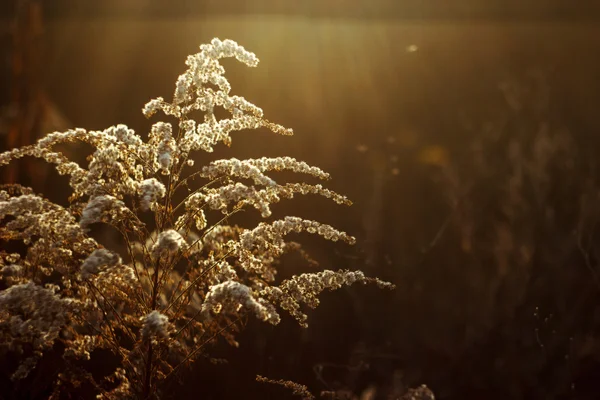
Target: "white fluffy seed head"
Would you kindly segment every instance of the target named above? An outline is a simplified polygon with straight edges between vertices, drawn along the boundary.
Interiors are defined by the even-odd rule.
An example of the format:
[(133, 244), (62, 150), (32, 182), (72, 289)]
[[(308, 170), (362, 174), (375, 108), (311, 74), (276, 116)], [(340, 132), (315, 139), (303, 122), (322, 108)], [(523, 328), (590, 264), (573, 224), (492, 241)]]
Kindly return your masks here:
[(186, 246), (186, 242), (179, 232), (175, 230), (171, 229), (160, 233), (152, 249), (154, 254), (159, 257), (167, 256), (171, 256), (177, 253), (180, 249), (183, 250)]
[(139, 186), (138, 193), (140, 196), (140, 202), (141, 208), (145, 211), (149, 209), (154, 210), (158, 200), (163, 198), (166, 193), (166, 189), (164, 185), (159, 181), (155, 178), (143, 180)]
[(89, 255), (84, 262), (81, 267), (81, 274), (83, 278), (89, 278), (94, 275), (96, 275), (100, 271), (102, 267), (108, 267), (116, 265), (121, 263), (122, 261), (119, 255), (108, 250), (103, 248), (96, 250)]
[(143, 340), (158, 338), (164, 338), (168, 337), (169, 320), (167, 316), (161, 313), (154, 309), (153, 311), (141, 318), (143, 322), (141, 333)]

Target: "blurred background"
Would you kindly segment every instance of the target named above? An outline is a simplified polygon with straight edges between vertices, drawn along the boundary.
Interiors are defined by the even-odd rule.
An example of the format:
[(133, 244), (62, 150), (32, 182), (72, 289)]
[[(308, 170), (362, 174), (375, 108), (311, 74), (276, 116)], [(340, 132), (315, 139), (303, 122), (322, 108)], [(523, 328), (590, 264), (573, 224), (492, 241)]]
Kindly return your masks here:
[[(237, 348), (217, 347), (212, 354), (228, 361), (218, 365), (201, 361), (172, 392), (175, 398), (233, 399), (238, 398), (284, 399), (291, 394), (279, 388), (254, 382), (256, 374), (304, 383), (315, 393), (328, 390), (365, 399), (396, 399), (410, 387), (427, 384), (440, 399), (600, 399), (600, 204), (599, 133), (600, 77), (600, 3), (559, 1), (325, 0), (184, 1), (122, 0), (4, 0), (0, 6), (0, 149), (32, 143), (45, 133), (77, 127), (99, 130), (122, 122), (144, 135), (151, 126), (140, 111), (149, 98), (170, 97), (187, 56), (214, 37), (233, 39), (260, 58), (259, 68), (251, 69), (228, 59), (224, 63), (234, 93), (263, 108), (268, 119), (294, 129), (295, 137), (281, 137), (260, 130), (234, 134), (232, 148), (198, 156), (197, 165), (221, 157), (292, 156), (331, 172), (330, 188), (349, 196), (355, 204), (347, 209), (317, 198), (301, 198), (274, 206), (275, 216), (296, 215), (335, 225), (357, 237), (357, 246), (349, 247), (304, 237), (298, 238), (323, 268), (352, 268), (397, 283), (397, 289), (390, 293), (371, 287), (354, 287), (323, 295), (321, 307), (309, 313), (309, 329), (302, 329), (288, 317), (276, 328), (250, 320)], [(23, 160), (0, 170), (2, 183), (21, 181), (58, 202), (67, 202), (67, 182), (40, 162)], [(282, 264), (281, 278), (314, 268), (291, 255)], [(46, 379), (38, 374), (30, 397), (44, 398)], [(78, 147), (64, 150), (75, 158), (82, 157)]]

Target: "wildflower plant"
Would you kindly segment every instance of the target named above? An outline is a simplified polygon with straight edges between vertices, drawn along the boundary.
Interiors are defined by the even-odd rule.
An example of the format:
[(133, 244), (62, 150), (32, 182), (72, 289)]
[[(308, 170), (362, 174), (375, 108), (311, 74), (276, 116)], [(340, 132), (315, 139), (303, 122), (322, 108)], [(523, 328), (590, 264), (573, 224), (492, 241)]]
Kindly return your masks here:
[[(298, 249), (298, 245), (285, 239), (292, 232), (308, 232), (332, 241), (355, 242), (353, 237), (328, 225), (292, 216), (269, 222), (271, 204), (298, 194), (319, 194), (341, 204), (351, 204), (347, 198), (318, 184), (296, 183), (279, 184), (267, 174), (273, 171), (287, 170), (326, 180), (330, 175), (291, 157), (216, 160), (189, 173), (195, 151), (211, 152), (218, 143), (231, 144), (231, 132), (264, 127), (280, 135), (291, 135), (293, 131), (266, 119), (262, 110), (241, 97), (232, 95), (220, 59), (232, 57), (252, 68), (258, 64), (257, 56), (230, 40), (213, 39), (211, 43), (200, 46), (200, 52), (186, 58), (187, 70), (178, 78), (172, 102), (157, 97), (146, 104), (142, 112), (149, 118), (160, 112), (176, 122), (154, 122), (147, 141), (123, 124), (100, 131), (74, 130), (52, 133), (32, 145), (0, 153), (0, 166), (27, 155), (44, 159), (69, 179), (72, 191), (68, 207), (59, 206), (19, 185), (4, 185), (0, 191), (0, 237), (5, 243), (22, 242), (27, 246), (23, 253), (0, 250), (0, 345), (23, 358), (11, 379), (24, 379), (56, 341), (63, 342), (66, 371), (57, 376), (56, 388), (85, 380), (91, 381), (100, 398), (149, 398), (159, 396), (161, 385), (180, 369), (207, 352), (207, 345), (222, 337), (235, 346), (235, 334), (246, 315), (274, 325), (280, 322), (280, 309), (288, 312), (304, 327), (308, 322), (302, 306), (317, 307), (319, 293), (359, 282), (391, 288), (391, 284), (348, 270), (307, 273), (277, 282), (277, 261), (284, 252)], [(95, 349), (106, 349), (118, 358), (118, 367), (109, 375), (98, 379), (81, 367)], [(102, 246), (91, 235), (91, 226), (101, 223), (114, 227), (123, 238), (123, 255)], [(94, 149), (86, 169), (54, 149), (56, 145), (78, 141), (89, 143)], [(230, 216), (246, 208), (255, 208), (265, 220), (252, 229), (229, 224)], [(214, 112), (218, 106), (231, 114), (229, 118), (217, 119)], [(191, 113), (203, 112), (203, 122), (190, 118)], [(183, 191), (183, 201), (174, 200)], [(212, 219), (215, 210), (223, 215)]]

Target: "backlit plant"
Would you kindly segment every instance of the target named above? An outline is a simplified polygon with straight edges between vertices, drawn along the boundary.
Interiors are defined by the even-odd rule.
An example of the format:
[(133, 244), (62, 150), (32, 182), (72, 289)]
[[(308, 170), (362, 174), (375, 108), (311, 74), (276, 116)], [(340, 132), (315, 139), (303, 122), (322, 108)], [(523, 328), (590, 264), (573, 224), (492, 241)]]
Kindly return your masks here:
[[(292, 135), (292, 131), (265, 119), (262, 110), (241, 97), (230, 95), (230, 86), (219, 60), (230, 56), (253, 68), (259, 62), (255, 55), (232, 41), (215, 39), (186, 60), (187, 71), (178, 78), (172, 102), (153, 98), (142, 110), (148, 118), (160, 112), (176, 122), (154, 122), (146, 140), (122, 124), (100, 131), (77, 129), (49, 134), (33, 145), (0, 153), (0, 166), (25, 156), (41, 157), (68, 178), (72, 191), (67, 208), (56, 204), (19, 185), (4, 185), (0, 193), (0, 238), (7, 244), (0, 254), (2, 289), (0, 293), (0, 344), (8, 351), (22, 356), (22, 361), (11, 377), (15, 380), (25, 378), (57, 341), (64, 345), (63, 359), (67, 368), (56, 377), (55, 396), (65, 387), (85, 381), (91, 381), (100, 398), (147, 398), (160, 396), (160, 384), (208, 350), (207, 345), (222, 337), (235, 345), (234, 331), (247, 314), (274, 325), (280, 322), (279, 310), (287, 311), (304, 327), (308, 319), (301, 306), (317, 307), (319, 293), (357, 282), (392, 288), (391, 284), (365, 276), (359, 271), (324, 271), (299, 275), (277, 282), (277, 261), (286, 251), (298, 249), (298, 244), (286, 241), (287, 234), (304, 231), (330, 240), (354, 243), (354, 237), (325, 224), (292, 216), (270, 221), (270, 205), (296, 194), (320, 194), (340, 204), (351, 204), (347, 198), (318, 184), (296, 183), (278, 184), (268, 173), (286, 170), (328, 180), (329, 174), (290, 157), (217, 160), (194, 170), (193, 152), (212, 152), (217, 143), (231, 144), (231, 132), (265, 127), (280, 135)], [(117, 357), (119, 366), (108, 376), (98, 380), (82, 367), (95, 349), (106, 349)], [(93, 224), (107, 223), (120, 233), (124, 244), (122, 253), (102, 247), (90, 234)], [(58, 144), (81, 141), (95, 148), (85, 169), (55, 149)], [(245, 208), (255, 208), (265, 220), (251, 229), (229, 224), (230, 216)], [(24, 242), (26, 251), (17, 252), (8, 250), (11, 243)], [(216, 119), (215, 108), (229, 111), (230, 118)], [(190, 118), (191, 113), (204, 113), (203, 122)], [(174, 201), (183, 192), (183, 201)], [(223, 216), (212, 218), (218, 210)]]

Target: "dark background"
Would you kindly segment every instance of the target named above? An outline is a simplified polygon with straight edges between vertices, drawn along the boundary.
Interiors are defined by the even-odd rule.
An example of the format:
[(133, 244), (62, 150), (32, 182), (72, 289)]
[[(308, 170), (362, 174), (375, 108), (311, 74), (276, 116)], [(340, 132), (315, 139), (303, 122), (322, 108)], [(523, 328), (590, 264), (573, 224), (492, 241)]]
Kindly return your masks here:
[[(287, 318), (276, 328), (250, 321), (237, 349), (217, 348), (214, 353), (230, 363), (216, 366), (202, 360), (173, 394), (177, 398), (286, 398), (286, 391), (254, 382), (255, 374), (307, 384), (312, 391), (345, 389), (359, 395), (374, 387), (377, 399), (393, 398), (406, 388), (426, 383), (440, 399), (596, 399), (600, 397), (598, 242), (594, 232), (600, 214), (597, 165), (600, 92), (600, 7), (597, 2), (549, 1), (273, 1), (60, 1), (2, 2), (2, 40), (0, 137), (6, 148), (31, 142), (41, 133), (78, 126), (97, 130), (122, 122), (144, 134), (150, 125), (139, 111), (151, 97), (169, 97), (187, 56), (214, 37), (230, 38), (257, 54), (261, 61), (256, 70), (224, 61), (234, 92), (264, 109), (266, 117), (295, 130), (295, 137), (279, 137), (264, 131), (236, 133), (232, 148), (198, 156), (198, 164), (217, 157), (293, 156), (333, 173), (329, 187), (348, 196), (356, 203), (350, 208), (334, 206), (323, 199), (305, 198), (274, 206), (275, 215), (299, 215), (335, 225), (358, 237), (353, 248), (300, 237), (323, 268), (354, 268), (398, 284), (394, 293), (370, 287), (355, 287), (323, 295), (321, 307), (310, 314), (306, 331)], [(41, 164), (19, 162), (13, 171), (3, 167), (4, 181), (17, 178), (59, 202), (66, 200), (64, 181)], [(311, 268), (292, 256), (282, 265), (282, 278)], [(70, 156), (80, 157), (76, 147)]]

